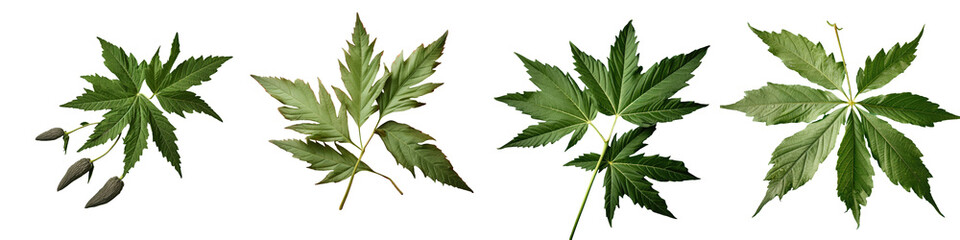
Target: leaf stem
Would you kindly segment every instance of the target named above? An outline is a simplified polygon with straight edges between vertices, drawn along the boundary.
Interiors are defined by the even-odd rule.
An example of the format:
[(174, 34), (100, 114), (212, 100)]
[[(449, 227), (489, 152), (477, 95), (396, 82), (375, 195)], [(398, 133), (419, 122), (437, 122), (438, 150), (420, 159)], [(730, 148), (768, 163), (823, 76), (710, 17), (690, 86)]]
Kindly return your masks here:
[[(573, 226), (571, 232), (569, 240), (572, 240), (574, 236), (581, 216), (591, 190), (598, 172), (607, 148), (608, 148), (609, 139), (605, 138), (597, 129), (597, 132), (603, 140), (603, 146), (600, 155), (596, 164), (589, 183), (585, 194)], [(615, 115), (615, 118), (608, 135), (612, 138), (612, 134), (618, 119), (619, 119), (619, 115)], [(595, 125), (594, 127), (595, 131), (596, 129)], [(592, 127), (594, 125), (591, 123)]]
[[(362, 158), (364, 156), (366, 147), (368, 146), (372, 138), (376, 131), (376, 128), (382, 120), (382, 116), (377, 118), (378, 119), (375, 125), (374, 129), (370, 134), (365, 143), (360, 146), (361, 151), (355, 164), (353, 168), (349, 182), (343, 198), (339, 207), (339, 211), (343, 209), (345, 202), (349, 194), (357, 169)], [(390, 180), (392, 184), (394, 182), (388, 178), (386, 179)], [(358, 130), (360, 127), (358, 125)], [(394, 184), (395, 188), (397, 186)], [(399, 191), (399, 188), (396, 189)]]
[(403, 193), (391, 178), (389, 178), (389, 177), (377, 172), (372, 172), (386, 179), (391, 182), (391, 183), (400, 194), (403, 195)]
[(108, 148), (108, 150), (101, 155), (94, 159), (90, 160), (91, 164), (92, 163), (100, 159), (106, 155), (106, 154), (110, 152), (119, 141), (121, 137), (118, 135), (116, 138), (115, 142)]
[(69, 134), (86, 127), (88, 126), (95, 125), (99, 124), (101, 122), (96, 122), (92, 123), (89, 123), (85, 125), (81, 125), (80, 127), (76, 128), (65, 133), (63, 134), (65, 135), (69, 135)]
[[(842, 61), (845, 73), (848, 89), (847, 89), (850, 94), (847, 96), (848, 104), (853, 105), (855, 98), (859, 95), (854, 95), (852, 92), (852, 88), (850, 78), (845, 59), (843, 52), (842, 46), (839, 35), (839, 30), (842, 29), (838, 27), (836, 23), (831, 23), (828, 21), (827, 23), (834, 28)], [(842, 88), (840, 92), (843, 92)], [(845, 92), (844, 95), (848, 95)]]

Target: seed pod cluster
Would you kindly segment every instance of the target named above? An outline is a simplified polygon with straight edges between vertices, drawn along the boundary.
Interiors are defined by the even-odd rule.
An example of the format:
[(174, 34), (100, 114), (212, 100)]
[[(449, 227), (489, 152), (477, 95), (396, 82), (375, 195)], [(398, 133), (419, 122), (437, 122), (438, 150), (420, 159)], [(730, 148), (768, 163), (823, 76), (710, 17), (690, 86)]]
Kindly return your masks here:
[(85, 208), (89, 208), (98, 206), (109, 202), (115, 198), (121, 191), (124, 185), (121, 179), (115, 176), (109, 179), (105, 184), (86, 204)]
[(38, 135), (35, 140), (40, 141), (48, 141), (55, 140), (63, 136), (65, 132), (62, 128), (56, 127), (57, 128), (52, 128)]
[(57, 192), (63, 189), (71, 183), (85, 174), (89, 174), (88, 179), (92, 176), (93, 169), (93, 165), (89, 158), (82, 158), (69, 167), (67, 171), (61, 180), (57, 188)]

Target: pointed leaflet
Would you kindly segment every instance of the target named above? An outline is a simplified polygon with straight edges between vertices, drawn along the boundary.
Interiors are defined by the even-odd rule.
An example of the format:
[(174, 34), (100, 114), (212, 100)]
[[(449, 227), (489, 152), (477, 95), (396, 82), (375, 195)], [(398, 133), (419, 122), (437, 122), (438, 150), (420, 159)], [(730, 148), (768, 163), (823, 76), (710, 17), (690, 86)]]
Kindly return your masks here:
[(858, 88), (857, 96), (858, 94), (882, 87), (888, 83), (907, 68), (916, 57), (915, 53), (920, 39), (923, 34), (923, 28), (918, 35), (913, 41), (906, 43), (901, 47), (900, 43), (895, 44), (889, 51), (885, 52), (882, 48), (873, 59), (868, 57), (863, 68), (858, 71), (856, 81)]
[(774, 165), (768, 172), (765, 180), (769, 182), (767, 192), (755, 214), (759, 213), (763, 206), (775, 197), (783, 197), (787, 192), (798, 188), (811, 179), (819, 166), (833, 149), (840, 129), (844, 122), (843, 113), (847, 108), (841, 108), (810, 124), (806, 128), (783, 140), (773, 153), (770, 163)]
[(862, 113), (863, 125), (870, 150), (880, 167), (891, 181), (895, 184), (901, 185), (906, 190), (915, 192), (919, 197), (928, 201), (942, 217), (942, 214), (932, 196), (928, 179), (933, 177), (921, 161), (922, 154), (913, 142), (886, 122), (869, 113)]
[(827, 55), (823, 47), (819, 42), (815, 44), (802, 35), (796, 35), (784, 29), (781, 33), (761, 31), (750, 26), (751, 30), (769, 46), (768, 51), (782, 60), (785, 65), (810, 81), (831, 90), (840, 90), (844, 75), (844, 67), (842, 62), (837, 62), (832, 54)]
[(424, 105), (424, 104), (413, 99), (424, 95), (433, 91), (442, 84), (440, 83), (421, 83), (435, 72), (434, 68), (441, 64), (437, 61), (442, 54), (447, 36), (446, 32), (436, 40), (425, 47), (421, 45), (414, 50), (405, 60), (401, 58), (402, 54), (393, 62), (392, 69), (387, 77), (383, 86), (383, 92), (377, 100), (379, 104), (381, 117), (390, 113), (402, 111)]
[(321, 141), (329, 141), (350, 142), (349, 127), (346, 122), (346, 118), (344, 114), (337, 115), (330, 95), (325, 90), (321, 81), (319, 89), (319, 102), (310, 86), (302, 80), (291, 81), (283, 78), (271, 77), (263, 77), (251, 75), (273, 97), (286, 105), (278, 109), (287, 120), (303, 120), (312, 121), (317, 123), (304, 123), (291, 126), (290, 128), (311, 136), (308, 137)]
[(575, 71), (579, 72), (579, 78), (586, 86), (586, 90), (597, 102), (600, 112), (606, 115), (614, 115), (616, 111), (615, 107), (619, 101), (619, 83), (615, 83), (611, 74), (603, 63), (599, 60), (583, 52), (579, 49), (571, 42), (570, 44), (574, 59)]
[(940, 108), (938, 104), (930, 102), (926, 97), (921, 96), (910, 93), (895, 93), (870, 97), (858, 103), (871, 113), (884, 116), (898, 122), (927, 127), (932, 127), (937, 122), (960, 118), (956, 115), (950, 113)]
[(809, 122), (814, 120), (839, 105), (846, 102), (829, 92), (800, 85), (787, 85), (772, 83), (768, 83), (768, 85), (755, 90), (747, 91), (744, 98), (733, 104), (721, 106), (723, 108), (744, 112), (748, 116), (752, 116), (756, 122), (764, 122), (768, 125), (784, 123)]
[(335, 89), (338, 98), (358, 125), (362, 125), (376, 110), (374, 103), (380, 93), (383, 86), (383, 81), (376, 81), (382, 52), (378, 53), (374, 56), (374, 48), (376, 40), (371, 41), (358, 15), (355, 22), (354, 31), (352, 35), (352, 43), (348, 43), (348, 48), (344, 50), (345, 62), (347, 63), (340, 62), (341, 81), (342, 80), (349, 96), (344, 95), (339, 89)]
[(619, 33), (615, 40), (615, 44), (611, 46), (610, 55), (608, 59), (612, 85), (610, 89), (619, 95), (616, 99), (614, 112), (618, 113), (626, 108), (625, 105), (636, 97), (631, 95), (635, 92), (623, 90), (630, 88), (624, 85), (634, 85), (638, 83), (642, 69), (639, 65), (638, 60), (639, 58), (637, 52), (638, 43), (632, 21), (629, 21), (626, 25)]
[(100, 145), (112, 139), (119, 137), (124, 127), (128, 125), (133, 117), (136, 106), (133, 102), (137, 101), (137, 96), (129, 98), (122, 104), (103, 115), (104, 119), (100, 121), (100, 123), (95, 126), (93, 132), (88, 139), (78, 150), (79, 152), (88, 148)]
[(140, 86), (144, 79), (143, 73), (136, 58), (132, 54), (128, 55), (123, 49), (98, 37), (102, 48), (102, 56), (104, 59), (104, 64), (110, 71), (116, 75), (122, 88), (125, 93), (130, 93), (134, 94), (139, 92)]
[(462, 189), (472, 192), (471, 190), (454, 170), (446, 156), (434, 144), (420, 144), (426, 141), (434, 139), (430, 136), (405, 124), (394, 122), (396, 121), (388, 121), (376, 129), (376, 133), (380, 136), (386, 148), (394, 157), (398, 164), (409, 170), (411, 174), (415, 176), (413, 168), (416, 167), (420, 169), (423, 175), (441, 183)]
[[(329, 145), (310, 141), (305, 142), (300, 140), (289, 139), (287, 140), (270, 140), (271, 143), (293, 154), (293, 157), (297, 158), (311, 164), (308, 168), (320, 171), (330, 171), (323, 180), (316, 184), (338, 182), (349, 178), (355, 164), (357, 164), (357, 158), (350, 152), (338, 145), (336, 146), (339, 152)], [(367, 164), (361, 161), (358, 166), (357, 171), (367, 171), (374, 172)]]
[(508, 143), (500, 148), (513, 147), (535, 147), (555, 142), (571, 132), (576, 132), (568, 145), (568, 148), (576, 143), (587, 129), (589, 122), (596, 117), (596, 110), (589, 98), (580, 88), (569, 75), (564, 74), (559, 68), (528, 59), (518, 54), (518, 56), (527, 68), (530, 79), (541, 91), (509, 94), (497, 98), (497, 100), (512, 106), (536, 119), (545, 121), (529, 127)]
[(124, 139), (124, 171), (120, 178), (125, 176), (135, 165), (139, 161), (144, 149), (147, 148), (147, 139), (149, 135), (147, 126), (149, 121), (150, 115), (149, 111), (146, 106), (150, 100), (142, 95), (138, 95), (132, 104), (130, 118), (130, 126)]
[(65, 107), (86, 110), (101, 110), (112, 109), (121, 107), (133, 97), (135, 93), (124, 92), (119, 81), (96, 75), (81, 76), (93, 85), (94, 90), (85, 89), (85, 93), (79, 96), (73, 101), (61, 105), (61, 107)]
[(867, 149), (865, 137), (862, 124), (855, 114), (855, 111), (850, 111), (847, 121), (847, 126), (838, 150), (838, 159), (836, 168), (838, 175), (838, 195), (845, 204), (847, 209), (852, 211), (851, 212), (859, 226), (861, 206), (866, 206), (866, 199), (870, 196), (873, 186), (872, 178), (874, 174), (873, 167), (870, 162), (870, 156)]
[[(622, 86), (621, 105), (621, 115), (626, 120), (638, 125), (643, 125), (676, 120), (682, 115), (702, 107), (695, 103), (688, 103), (681, 105), (660, 103), (673, 95), (682, 88), (688, 86), (687, 82), (693, 77), (692, 72), (699, 66), (709, 47), (707, 46), (688, 53), (666, 58), (655, 64), (642, 74), (639, 81), (624, 82)], [(673, 111), (673, 115), (664, 115), (660, 116), (656, 113), (663, 111)]]
[(168, 112), (176, 114), (184, 118), (184, 112), (189, 113), (197, 112), (198, 113), (204, 113), (222, 122), (221, 118), (207, 103), (194, 93), (189, 91), (171, 91), (167, 92), (162, 92), (157, 95), (160, 105)]
[(148, 101), (144, 101), (143, 104), (149, 116), (148, 121), (151, 128), (150, 130), (153, 135), (153, 140), (158, 149), (161, 153), (174, 168), (181, 178), (182, 174), (180, 164), (180, 156), (178, 152), (178, 147), (176, 144), (177, 138), (174, 132), (176, 129), (156, 106)]

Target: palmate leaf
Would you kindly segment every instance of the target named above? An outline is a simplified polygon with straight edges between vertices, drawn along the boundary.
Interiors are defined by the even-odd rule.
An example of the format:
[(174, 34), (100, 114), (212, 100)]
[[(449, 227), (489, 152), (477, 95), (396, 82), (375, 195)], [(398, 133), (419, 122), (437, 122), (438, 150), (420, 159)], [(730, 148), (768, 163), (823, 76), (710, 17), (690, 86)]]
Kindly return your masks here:
[[(899, 93), (879, 95), (856, 102), (856, 97), (861, 93), (882, 87), (906, 69), (915, 57), (916, 48), (923, 31), (912, 41), (902, 45), (898, 43), (888, 51), (881, 50), (874, 58), (867, 58), (866, 66), (857, 73), (858, 94), (844, 94), (847, 100), (842, 100), (827, 92), (797, 85), (783, 85), (771, 83), (765, 87), (747, 92), (746, 97), (738, 102), (722, 107), (745, 112), (756, 121), (772, 124), (802, 122), (812, 120), (840, 104), (848, 104), (808, 126), (803, 130), (784, 140), (773, 154), (772, 167), (765, 180), (769, 181), (767, 193), (756, 212), (775, 197), (783, 197), (788, 191), (798, 188), (813, 176), (819, 165), (833, 148), (840, 127), (846, 122), (845, 132), (837, 154), (838, 195), (859, 226), (861, 211), (872, 191), (874, 170), (870, 162), (872, 156), (890, 180), (928, 201), (939, 214), (939, 209), (932, 196), (928, 179), (932, 176), (919, 158), (923, 155), (913, 142), (876, 115), (884, 116), (899, 122), (932, 128), (935, 122), (960, 118), (944, 110), (924, 97), (910, 93)], [(851, 89), (844, 89), (840, 84), (844, 73), (835, 70), (844, 70), (842, 63), (834, 64), (833, 55), (827, 56), (821, 45), (812, 43), (801, 36), (784, 31), (780, 34), (760, 31), (750, 28), (771, 47), (770, 51), (782, 59), (787, 66), (813, 82), (829, 89), (852, 93)], [(845, 121), (841, 111), (850, 111)], [(838, 36), (839, 27), (831, 24)]]
[[(594, 172), (579, 212), (582, 213), (597, 173), (606, 169), (604, 177), (606, 215), (611, 226), (614, 212), (619, 206), (620, 198), (626, 196), (634, 203), (659, 214), (673, 218), (673, 214), (668, 210), (665, 201), (647, 178), (662, 181), (679, 181), (696, 179), (681, 162), (657, 155), (645, 156), (636, 152), (646, 144), (642, 142), (653, 134), (655, 124), (673, 121), (707, 105), (683, 101), (672, 96), (686, 86), (706, 54), (708, 47), (697, 49), (689, 53), (668, 57), (654, 64), (645, 73), (639, 64), (638, 43), (633, 25), (630, 21), (618, 34), (609, 54), (606, 65), (600, 60), (582, 51), (575, 44), (570, 43), (575, 69), (585, 89), (581, 88), (571, 77), (556, 67), (518, 55), (525, 66), (532, 82), (538, 87), (538, 91), (507, 94), (496, 99), (541, 122), (525, 129), (501, 148), (514, 147), (537, 147), (556, 142), (573, 132), (566, 149), (575, 145), (590, 128), (594, 128), (604, 142), (602, 153), (586, 153), (565, 164)], [(640, 126), (621, 135), (605, 136), (592, 124), (597, 112)], [(580, 217), (579, 213), (574, 228), (574, 233)]]
[[(126, 176), (141, 158), (151, 135), (154, 143), (161, 154), (173, 167), (182, 178), (181, 157), (178, 152), (176, 129), (151, 100), (155, 96), (166, 111), (183, 116), (183, 112), (199, 112), (208, 114), (219, 120), (222, 119), (199, 96), (186, 90), (208, 80), (229, 57), (209, 57), (191, 58), (181, 63), (177, 68), (172, 69), (179, 52), (179, 37), (175, 36), (170, 56), (166, 63), (160, 60), (159, 49), (148, 61), (138, 61), (134, 55), (126, 53), (123, 49), (103, 39), (98, 38), (103, 51), (104, 65), (115, 75), (117, 79), (99, 75), (87, 75), (81, 77), (92, 85), (92, 89), (85, 89), (84, 93), (60, 107), (74, 108), (84, 110), (108, 110), (101, 121), (92, 124), (85, 122), (80, 126), (96, 125), (88, 140), (79, 148), (78, 152), (116, 139), (107, 152), (111, 151), (122, 138), (123, 142), (124, 162), (123, 173), (117, 178), (117, 182)], [(113, 199), (120, 190), (114, 190), (113, 195), (106, 199), (97, 200), (98, 204), (88, 205), (88, 207), (102, 204)], [(140, 93), (145, 82), (153, 93)], [(68, 137), (64, 135), (64, 147), (66, 151)], [(98, 194), (94, 199), (105, 197)], [(90, 161), (96, 161), (99, 157)]]
[[(341, 211), (350, 191), (356, 171), (370, 171), (390, 181), (400, 194), (404, 194), (391, 178), (373, 171), (362, 159), (367, 154), (374, 134), (380, 137), (386, 148), (393, 156), (399, 165), (409, 170), (415, 178), (414, 168), (418, 168), (424, 176), (440, 183), (473, 192), (454, 170), (446, 155), (434, 144), (424, 143), (434, 138), (407, 125), (383, 118), (390, 113), (407, 110), (424, 105), (414, 99), (433, 91), (441, 83), (424, 83), (427, 77), (433, 74), (447, 37), (446, 32), (437, 40), (426, 46), (420, 45), (405, 59), (402, 52), (389, 68), (385, 67), (383, 73), (379, 76), (382, 53), (374, 49), (376, 41), (370, 37), (358, 15), (347, 47), (344, 51), (344, 60), (338, 63), (344, 88), (332, 87), (339, 103), (339, 111), (322, 82), (316, 94), (303, 80), (290, 81), (282, 78), (251, 75), (270, 95), (284, 104), (279, 110), (286, 119), (294, 121), (305, 120), (310, 122), (291, 125), (287, 128), (307, 135), (306, 140), (271, 140), (275, 145), (294, 154), (294, 157), (311, 163), (311, 169), (330, 172), (319, 184), (350, 179), (340, 206)], [(378, 114), (375, 127), (366, 139), (355, 142), (350, 138), (348, 118), (352, 118), (359, 133), (365, 123), (373, 114)], [(343, 146), (355, 146), (360, 154), (355, 156)]]

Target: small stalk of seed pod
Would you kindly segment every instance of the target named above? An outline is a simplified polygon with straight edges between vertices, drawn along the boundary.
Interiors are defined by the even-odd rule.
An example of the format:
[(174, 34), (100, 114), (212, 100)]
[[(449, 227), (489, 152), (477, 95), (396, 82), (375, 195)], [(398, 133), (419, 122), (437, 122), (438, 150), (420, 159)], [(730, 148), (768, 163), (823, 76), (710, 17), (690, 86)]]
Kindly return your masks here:
[(121, 179), (115, 176), (109, 179), (105, 184), (86, 204), (85, 208), (89, 208), (98, 206), (109, 202), (115, 198), (121, 191), (124, 185)]
[[(69, 167), (67, 171), (61, 180), (56, 190), (59, 191), (63, 189), (77, 179), (88, 173), (92, 176), (93, 165), (89, 158), (82, 158)], [(88, 183), (90, 178), (88, 177)]]
[(40, 141), (48, 141), (57, 139), (64, 135), (65, 131), (61, 128), (57, 127), (56, 128), (52, 128), (38, 135), (35, 140)]

